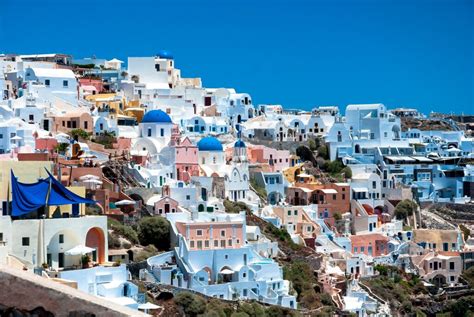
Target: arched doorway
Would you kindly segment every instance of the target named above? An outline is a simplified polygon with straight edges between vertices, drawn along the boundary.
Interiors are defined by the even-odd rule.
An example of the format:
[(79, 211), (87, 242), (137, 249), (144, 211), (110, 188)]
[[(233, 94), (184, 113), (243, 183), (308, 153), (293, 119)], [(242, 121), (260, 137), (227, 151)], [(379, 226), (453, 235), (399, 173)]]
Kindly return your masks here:
[(104, 233), (102, 229), (97, 227), (93, 227), (87, 232), (85, 245), (91, 248), (94, 248), (95, 250), (92, 255), (92, 260), (99, 263), (104, 263), (105, 261), (105, 237)]
[(204, 210), (204, 205), (203, 204), (199, 204), (198, 208), (198, 212), (203, 212)]

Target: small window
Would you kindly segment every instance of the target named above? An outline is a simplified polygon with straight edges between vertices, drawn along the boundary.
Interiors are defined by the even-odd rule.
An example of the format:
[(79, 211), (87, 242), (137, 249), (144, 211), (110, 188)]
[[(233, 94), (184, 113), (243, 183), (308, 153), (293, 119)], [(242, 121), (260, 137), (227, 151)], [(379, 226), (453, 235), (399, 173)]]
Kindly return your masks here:
[(45, 79), (45, 86), (49, 87), (50, 85), (50, 80), (49, 79)]
[(67, 80), (63, 80), (63, 87), (66, 88), (68, 87), (68, 81)]
[(197, 236), (202, 236), (202, 230), (197, 230), (196, 233)]
[(59, 234), (59, 243), (64, 243), (64, 234)]
[(186, 195), (186, 200), (190, 200), (190, 195)]
[(221, 237), (225, 237), (226, 235), (226, 231), (225, 230), (221, 230)]
[(202, 241), (200, 240), (198, 241), (197, 242), (197, 247), (198, 249), (202, 249)]
[(205, 248), (209, 248), (209, 240), (205, 240)]
[(455, 263), (453, 262), (449, 262), (449, 269), (451, 270), (455, 270)]
[(192, 239), (190, 242), (190, 247), (193, 248), (194, 248), (194, 242)]
[(29, 121), (34, 121), (34, 115), (30, 114), (29, 117)]
[(214, 240), (214, 247), (218, 247), (219, 243), (219, 241), (218, 240)]
[(162, 127), (160, 130), (160, 136), (163, 137), (164, 135), (164, 130)]
[(29, 246), (30, 244), (30, 238), (28, 237), (23, 237), (22, 240), (22, 246)]
[(229, 239), (228, 242), (228, 246), (232, 246), (232, 239)]

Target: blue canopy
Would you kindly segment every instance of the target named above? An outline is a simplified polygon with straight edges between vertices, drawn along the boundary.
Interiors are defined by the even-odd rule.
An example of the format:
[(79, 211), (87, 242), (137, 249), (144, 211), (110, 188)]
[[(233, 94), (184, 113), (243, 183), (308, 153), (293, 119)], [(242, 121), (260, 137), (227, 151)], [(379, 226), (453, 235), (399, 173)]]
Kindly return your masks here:
[(27, 214), (47, 205), (49, 206), (72, 205), (84, 203), (95, 203), (95, 201), (81, 197), (66, 188), (47, 170), (49, 177), (45, 179), (41, 179), (36, 183), (22, 183), (18, 181), (11, 169), (12, 210), (12, 216), (19, 216)]

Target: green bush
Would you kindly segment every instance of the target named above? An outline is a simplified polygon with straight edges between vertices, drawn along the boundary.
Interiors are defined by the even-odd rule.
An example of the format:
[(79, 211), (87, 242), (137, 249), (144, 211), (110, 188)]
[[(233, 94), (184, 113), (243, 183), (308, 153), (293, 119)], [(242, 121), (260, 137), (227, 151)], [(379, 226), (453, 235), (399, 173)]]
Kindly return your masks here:
[(329, 158), (329, 153), (327, 145), (320, 145), (317, 149), (318, 154), (317, 156), (322, 158), (326, 160), (330, 159)]
[(170, 224), (165, 218), (161, 217), (146, 217), (141, 219), (138, 225), (138, 238), (141, 244), (145, 246), (149, 245), (153, 245), (160, 250), (169, 250), (170, 246)]
[(112, 229), (114, 233), (114, 234), (119, 235), (126, 239), (132, 243), (134, 244), (138, 244), (139, 242), (138, 236), (137, 233), (132, 227), (128, 226), (122, 224), (117, 221), (113, 221), (115, 222), (111, 222), (110, 229)]
[(236, 202), (225, 199), (224, 202), (223, 202), (226, 213), (239, 213), (242, 211), (250, 212), (250, 210), (246, 204), (242, 202)]
[(108, 245), (109, 249), (116, 249), (121, 247), (121, 243), (119, 239), (113, 234), (108, 233)]
[(82, 129), (74, 129), (70, 131), (69, 134), (71, 137), (76, 138), (87, 140), (89, 139), (90, 135), (89, 133)]

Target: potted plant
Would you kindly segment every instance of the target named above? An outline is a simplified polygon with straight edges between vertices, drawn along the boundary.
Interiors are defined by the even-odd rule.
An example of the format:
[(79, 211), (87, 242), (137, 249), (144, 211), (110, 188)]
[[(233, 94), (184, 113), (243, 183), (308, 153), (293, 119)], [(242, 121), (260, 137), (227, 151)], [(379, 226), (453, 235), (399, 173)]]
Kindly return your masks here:
[(46, 263), (42, 263), (42, 267), (44, 270), (48, 269), (49, 265)]
[(87, 268), (89, 267), (90, 259), (89, 255), (83, 255), (81, 259), (82, 264), (83, 268)]

